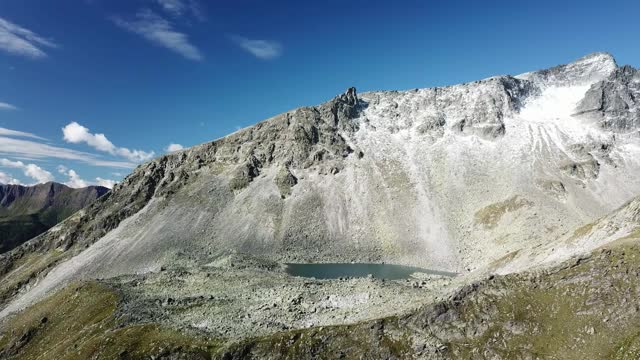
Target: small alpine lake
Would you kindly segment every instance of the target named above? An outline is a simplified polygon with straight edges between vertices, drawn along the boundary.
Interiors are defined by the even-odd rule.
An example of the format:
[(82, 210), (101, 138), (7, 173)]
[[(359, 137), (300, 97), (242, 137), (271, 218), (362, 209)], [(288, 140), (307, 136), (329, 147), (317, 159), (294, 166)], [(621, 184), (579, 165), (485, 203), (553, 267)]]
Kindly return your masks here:
[(418, 273), (451, 277), (458, 275), (451, 272), (432, 270), (416, 267), (391, 264), (369, 263), (286, 263), (286, 272), (292, 276), (320, 279), (358, 278), (371, 276), (375, 278), (390, 280), (401, 280), (410, 278), (412, 274)]

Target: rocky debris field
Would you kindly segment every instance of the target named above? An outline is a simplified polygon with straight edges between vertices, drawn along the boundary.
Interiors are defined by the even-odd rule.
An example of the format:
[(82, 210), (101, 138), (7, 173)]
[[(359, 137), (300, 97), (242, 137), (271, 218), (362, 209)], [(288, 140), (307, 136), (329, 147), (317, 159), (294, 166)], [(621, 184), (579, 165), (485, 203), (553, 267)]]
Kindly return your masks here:
[(196, 268), (162, 268), (159, 272), (113, 278), (103, 281), (110, 287), (115, 289), (123, 296), (118, 312), (131, 323), (142, 323), (155, 322), (184, 329), (198, 330), (215, 337), (238, 339), (248, 335), (263, 336), (286, 330), (354, 323), (393, 315), (410, 311), (445, 294), (449, 285), (459, 280), (443, 277), (418, 275), (414, 278), (393, 281), (371, 278), (347, 278), (331, 280), (318, 280), (311, 278), (294, 277), (286, 274), (280, 265), (251, 256), (236, 255), (223, 258), (206, 267)]

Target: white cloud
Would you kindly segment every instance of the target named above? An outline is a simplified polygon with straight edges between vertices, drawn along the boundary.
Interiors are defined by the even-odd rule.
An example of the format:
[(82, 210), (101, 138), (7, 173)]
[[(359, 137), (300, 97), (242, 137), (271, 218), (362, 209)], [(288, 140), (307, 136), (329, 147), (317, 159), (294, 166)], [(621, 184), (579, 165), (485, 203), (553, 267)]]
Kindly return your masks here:
[(65, 175), (69, 178), (64, 184), (72, 188), (83, 188), (88, 186), (95, 185), (102, 186), (111, 189), (116, 183), (116, 181), (108, 179), (103, 179), (99, 177), (95, 178), (95, 181), (89, 181), (82, 179), (76, 171), (72, 169), (67, 169), (64, 165), (58, 166), (58, 171)]
[(147, 152), (140, 150), (130, 150), (127, 148), (121, 147), (117, 147), (103, 134), (93, 134), (85, 127), (76, 122), (71, 122), (62, 129), (64, 140), (70, 143), (84, 143), (100, 151), (106, 152), (112, 155), (120, 156), (134, 162), (142, 162), (153, 158), (155, 154), (153, 151)]
[(54, 179), (53, 175), (49, 172), (45, 170), (34, 164), (26, 164), (20, 161), (12, 161), (8, 159), (4, 158), (0, 160), (0, 166), (19, 169), (23, 171), (25, 176), (27, 176), (33, 179), (38, 183), (44, 183), (55, 180)]
[(47, 56), (45, 52), (39, 47), (47, 47), (54, 48), (58, 46), (51, 41), (44, 38), (27, 29), (12, 23), (6, 19), (0, 18), (0, 49), (11, 54), (16, 55), (23, 56), (35, 59), (39, 58), (43, 58)]
[(96, 178), (96, 184), (99, 186), (101, 186), (111, 189), (118, 183), (116, 181), (108, 179), (103, 179), (99, 177)]
[(0, 172), (0, 184), (8, 184), (17, 185), (21, 184), (19, 180), (15, 179), (12, 175), (2, 172)]
[(180, 144), (174, 143), (170, 143), (165, 149), (165, 151), (169, 152), (173, 152), (182, 150), (185, 148)]
[(84, 180), (80, 178), (80, 177), (75, 171), (71, 169), (72, 170), (68, 170), (67, 174), (69, 178), (70, 179), (66, 182), (64, 184), (70, 187), (75, 188), (80, 188), (87, 187), (88, 183)]
[(252, 54), (258, 58), (265, 60), (273, 59), (278, 57), (282, 54), (283, 48), (281, 44), (275, 41), (265, 40), (254, 40), (250, 39), (240, 36), (232, 36), (231, 39), (238, 45), (243, 49)]
[(0, 110), (17, 110), (17, 106), (16, 108), (15, 106), (5, 102), (0, 102)]
[(136, 15), (136, 19), (130, 21), (117, 17), (113, 19), (114, 23), (118, 26), (126, 30), (139, 35), (151, 42), (157, 45), (164, 47), (181, 55), (190, 60), (201, 61), (204, 57), (197, 47), (191, 44), (186, 34), (177, 31), (173, 29), (173, 24), (152, 11), (147, 9), (139, 11)]
[(24, 170), (25, 175), (34, 179), (39, 183), (45, 183), (54, 180), (54, 176), (49, 172), (45, 170), (34, 164), (28, 164)]

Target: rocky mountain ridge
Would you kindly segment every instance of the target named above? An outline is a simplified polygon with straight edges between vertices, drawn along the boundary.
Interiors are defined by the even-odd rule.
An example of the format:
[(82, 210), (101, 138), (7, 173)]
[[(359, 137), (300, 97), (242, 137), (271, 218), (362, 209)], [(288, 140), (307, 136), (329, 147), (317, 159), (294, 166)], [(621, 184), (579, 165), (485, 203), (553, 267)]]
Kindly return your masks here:
[[(25, 257), (38, 254), (49, 259), (36, 267), (38, 283), (19, 281), (5, 290), (7, 302), (19, 290), (30, 289), (2, 313), (7, 314), (72, 281), (155, 271), (166, 265), (199, 266), (234, 251), (260, 255), (275, 261), (384, 261), (462, 272), (484, 268), (516, 251), (524, 253), (556, 240), (617, 208), (640, 193), (639, 139), (631, 134), (636, 91), (635, 70), (617, 66), (610, 54), (596, 53), (565, 65), (515, 76), (503, 76), (441, 88), (356, 94), (355, 88), (321, 105), (296, 109), (212, 142), (169, 154), (142, 165), (103, 198), (50, 231), (0, 258), (0, 274), (11, 274)], [(594, 100), (600, 90), (607, 95), (603, 105)], [(534, 265), (523, 262), (514, 271)], [(606, 121), (592, 120), (595, 115), (606, 117)]]

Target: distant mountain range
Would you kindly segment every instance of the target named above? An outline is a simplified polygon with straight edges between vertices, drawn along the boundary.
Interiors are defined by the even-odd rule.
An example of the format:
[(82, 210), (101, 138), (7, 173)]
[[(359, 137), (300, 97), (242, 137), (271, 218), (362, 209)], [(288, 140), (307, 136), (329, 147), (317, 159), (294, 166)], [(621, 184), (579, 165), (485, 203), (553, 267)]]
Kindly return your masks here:
[(0, 185), (0, 253), (7, 252), (28, 240), (44, 232), (109, 191), (106, 187), (92, 186), (84, 188), (75, 189), (59, 183), (49, 182), (32, 186), (10, 185)]

